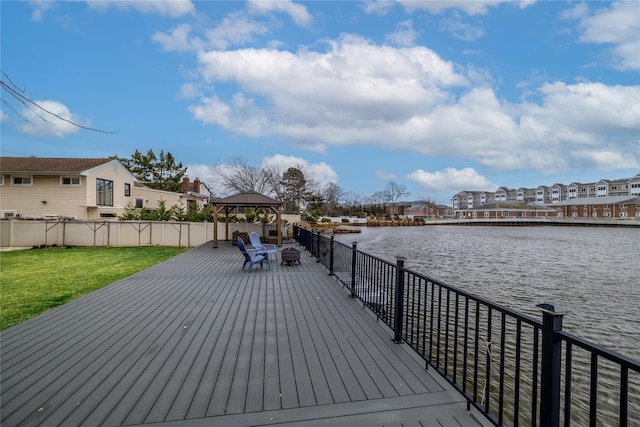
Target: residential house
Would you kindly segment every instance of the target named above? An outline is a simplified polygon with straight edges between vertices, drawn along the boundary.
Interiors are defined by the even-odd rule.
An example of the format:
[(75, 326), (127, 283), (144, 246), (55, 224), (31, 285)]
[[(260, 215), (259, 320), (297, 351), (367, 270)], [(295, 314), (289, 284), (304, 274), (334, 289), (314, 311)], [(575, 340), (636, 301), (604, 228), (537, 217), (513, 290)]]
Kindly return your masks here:
[(39, 219), (60, 218), (85, 220), (102, 219), (114, 219), (121, 215), (128, 205), (143, 208), (156, 208), (159, 200), (164, 200), (167, 207), (186, 202), (192, 199), (202, 203), (205, 199), (194, 194), (184, 194), (150, 189), (137, 182), (132, 174), (117, 159), (101, 158), (49, 158), (27, 157), (0, 157), (0, 217), (7, 218)]

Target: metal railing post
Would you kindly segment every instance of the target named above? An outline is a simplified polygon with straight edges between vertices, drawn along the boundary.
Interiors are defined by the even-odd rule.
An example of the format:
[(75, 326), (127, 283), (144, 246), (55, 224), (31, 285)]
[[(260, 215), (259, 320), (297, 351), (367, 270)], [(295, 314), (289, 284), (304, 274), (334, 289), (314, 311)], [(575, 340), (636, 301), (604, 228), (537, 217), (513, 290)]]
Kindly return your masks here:
[(350, 293), (352, 298), (355, 297), (356, 291), (355, 287), (356, 285), (356, 274), (357, 246), (357, 242), (354, 241), (352, 244), (352, 255), (351, 278), (351, 282)]
[(334, 271), (334, 237), (332, 234), (330, 239), (329, 254), (329, 275), (333, 275)]
[(556, 304), (546, 303), (536, 305), (543, 312), (542, 343), (541, 389), (540, 396), (541, 400), (540, 409), (540, 425), (550, 427), (558, 427), (560, 418), (560, 395), (562, 354), (561, 356), (562, 342), (558, 338), (556, 332), (561, 331), (563, 317), (569, 310)]
[(403, 311), (404, 289), (404, 263), (406, 258), (399, 256), (395, 258), (397, 262), (396, 269), (395, 297), (394, 316), (394, 343), (402, 343), (402, 339)]

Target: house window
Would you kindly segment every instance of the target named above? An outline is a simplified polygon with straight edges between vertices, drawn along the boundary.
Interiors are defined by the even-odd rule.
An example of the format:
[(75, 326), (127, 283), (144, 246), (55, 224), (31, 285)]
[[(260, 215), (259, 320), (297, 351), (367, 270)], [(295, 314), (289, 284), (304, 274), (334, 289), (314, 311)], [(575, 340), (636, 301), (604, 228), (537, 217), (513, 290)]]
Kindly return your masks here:
[(100, 206), (113, 206), (113, 181), (98, 178), (96, 181), (96, 204)]
[(131, 194), (131, 187), (130, 183), (125, 183), (124, 186), (124, 196), (125, 196), (129, 197)]
[(134, 201), (135, 202), (134, 204), (135, 208), (140, 209), (144, 208), (144, 199), (142, 198), (135, 198)]
[(4, 186), (4, 175), (0, 175), (0, 186)]
[(30, 176), (12, 176), (12, 181), (11, 181), (13, 186), (32, 186), (33, 184), (32, 177)]
[(81, 185), (81, 181), (80, 177), (61, 177), (60, 185), (63, 186), (79, 186)]

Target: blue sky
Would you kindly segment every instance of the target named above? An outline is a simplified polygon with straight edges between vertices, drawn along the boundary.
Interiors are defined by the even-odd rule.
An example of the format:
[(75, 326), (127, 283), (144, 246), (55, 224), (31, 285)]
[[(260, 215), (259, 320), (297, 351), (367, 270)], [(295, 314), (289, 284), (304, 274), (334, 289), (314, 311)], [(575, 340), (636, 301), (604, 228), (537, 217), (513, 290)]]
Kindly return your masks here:
[(411, 194), (405, 199), (427, 198), (447, 205), (458, 191), (527, 187), (630, 177), (640, 172), (640, 2), (490, 1), (312, 1), (135, 1), (1, 1), (1, 80), (58, 115), (88, 127), (117, 132), (109, 134), (83, 130), (50, 116), (43, 122), (2, 89), (2, 156), (75, 157), (131, 156), (135, 151), (164, 150), (188, 167), (189, 177), (203, 179), (219, 195), (214, 171), (240, 157), (253, 166), (300, 167), (320, 185), (335, 181), (352, 199), (364, 200), (393, 180), (404, 185)]

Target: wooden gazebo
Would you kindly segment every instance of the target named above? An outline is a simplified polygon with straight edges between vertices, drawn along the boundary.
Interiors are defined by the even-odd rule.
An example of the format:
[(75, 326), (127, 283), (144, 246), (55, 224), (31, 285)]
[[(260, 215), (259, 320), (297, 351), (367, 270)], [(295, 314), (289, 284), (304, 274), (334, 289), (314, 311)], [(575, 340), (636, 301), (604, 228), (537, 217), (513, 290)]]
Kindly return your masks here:
[(214, 230), (213, 247), (218, 248), (218, 215), (224, 211), (225, 223), (225, 239), (229, 241), (229, 214), (237, 208), (266, 208), (276, 215), (277, 242), (278, 246), (282, 246), (281, 211), (283, 202), (275, 200), (257, 192), (242, 192), (235, 195), (212, 201), (214, 224)]

